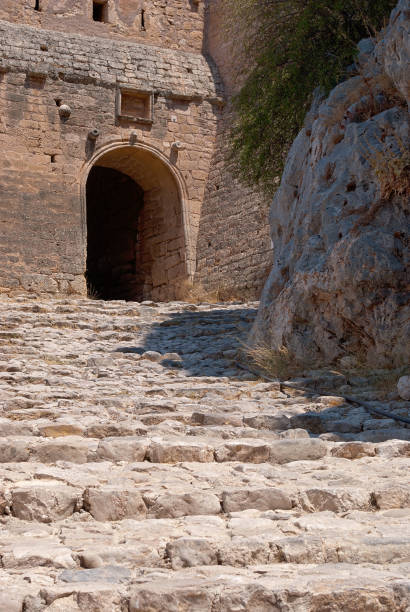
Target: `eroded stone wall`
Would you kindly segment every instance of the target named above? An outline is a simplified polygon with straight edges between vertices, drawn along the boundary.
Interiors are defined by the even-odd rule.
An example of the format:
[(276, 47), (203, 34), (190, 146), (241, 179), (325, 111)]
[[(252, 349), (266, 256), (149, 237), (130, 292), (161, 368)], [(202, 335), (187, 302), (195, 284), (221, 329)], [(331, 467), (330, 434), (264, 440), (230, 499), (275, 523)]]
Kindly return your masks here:
[(222, 295), (258, 297), (268, 274), (272, 260), (272, 253), (268, 221), (270, 198), (258, 193), (256, 189), (245, 186), (232, 172), (232, 165), (229, 159), (229, 134), (233, 119), (231, 100), (233, 95), (238, 92), (240, 85), (246, 74), (243, 66), (239, 66), (235, 49), (239, 43), (226, 31), (226, 4), (221, 0), (209, 0), (207, 12), (206, 46), (209, 54), (216, 65), (223, 82), (227, 102), (218, 125), (215, 144), (215, 152), (211, 166), (202, 210), (198, 242), (197, 282), (209, 289), (222, 289)]
[(107, 38), (121, 38), (146, 44), (190, 51), (201, 52), (203, 40), (204, 2), (200, 0), (125, 0), (97, 0), (96, 4), (103, 4), (103, 22), (93, 21), (93, 0), (3, 0), (0, 4), (0, 19), (6, 20), (35, 27), (68, 33), (88, 35)]
[[(219, 0), (212, 0), (206, 15), (203, 0), (146, 1), (136, 0), (96, 0), (106, 22), (94, 21), (92, 0), (24, 0), (20, 2), (5, 0), (0, 7), (0, 256), (0, 289), (85, 293), (87, 237), (85, 184), (89, 170), (107, 154), (128, 146), (121, 165), (106, 166), (129, 175), (144, 191), (144, 207), (139, 220), (138, 273), (142, 279), (144, 298), (167, 299), (177, 295), (182, 282), (188, 278), (208, 289), (225, 288), (243, 296), (257, 296), (270, 262), (270, 246), (267, 228), (267, 205), (265, 200), (233, 178), (226, 157), (231, 116), (230, 96), (235, 90), (235, 67), (225, 37)], [(131, 149), (142, 151), (140, 157), (131, 155)]]
[[(174, 265), (180, 270), (182, 261), (193, 270), (201, 207), (212, 157), (217, 122), (220, 111), (220, 89), (203, 56), (143, 45), (54, 32), (0, 22), (2, 53), (0, 84), (1, 121), (0, 128), (1, 241), (0, 248), (0, 286), (60, 292), (85, 290), (84, 278), (86, 255), (85, 214), (82, 192), (87, 164), (106, 147), (133, 143), (134, 147), (150, 147), (180, 180), (180, 205), (184, 204), (189, 222), (186, 229), (191, 247), (189, 251), (176, 240), (167, 261), (179, 261)], [(153, 92), (153, 122), (140, 123), (118, 115), (116, 106), (118, 91), (121, 87)], [(169, 278), (178, 276), (175, 271), (161, 269), (162, 284), (166, 286)], [(95, 140), (89, 139), (89, 131), (97, 129), (100, 135)], [(158, 285), (158, 297), (167, 298), (166, 291)], [(154, 196), (155, 188), (150, 182), (151, 200)], [(169, 208), (170, 219), (174, 217), (173, 209)], [(167, 240), (167, 249), (173, 243)]]

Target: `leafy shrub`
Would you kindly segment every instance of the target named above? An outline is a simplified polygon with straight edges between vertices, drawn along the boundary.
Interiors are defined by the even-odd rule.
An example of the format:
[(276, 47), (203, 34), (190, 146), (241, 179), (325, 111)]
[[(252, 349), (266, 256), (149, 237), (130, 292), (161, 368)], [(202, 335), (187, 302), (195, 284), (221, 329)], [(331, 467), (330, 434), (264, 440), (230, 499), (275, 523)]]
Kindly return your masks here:
[(347, 66), (351, 65), (357, 52), (356, 44), (361, 38), (366, 37), (384, 24), (397, 0), (225, 0), (229, 9), (228, 28), (238, 44), (234, 46), (238, 65), (246, 64), (249, 72), (240, 91), (234, 100), (235, 121), (232, 131), (232, 159), (239, 175), (249, 184), (258, 185), (271, 194), (275, 189), (290, 147), (302, 125), (305, 115), (311, 104), (315, 89), (319, 87), (326, 93), (345, 77)]

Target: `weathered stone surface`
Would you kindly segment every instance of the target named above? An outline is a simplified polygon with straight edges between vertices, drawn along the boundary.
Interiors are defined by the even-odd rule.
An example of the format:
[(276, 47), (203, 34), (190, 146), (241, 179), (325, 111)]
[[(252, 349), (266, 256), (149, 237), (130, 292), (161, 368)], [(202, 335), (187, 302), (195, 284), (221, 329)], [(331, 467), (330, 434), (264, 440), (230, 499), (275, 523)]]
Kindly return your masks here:
[[(137, 42), (143, 45), (153, 45), (167, 49), (177, 49), (183, 44), (183, 50), (200, 52), (203, 39), (203, 8), (199, 4), (195, 12), (191, 8), (172, 3), (166, 8), (154, 2), (147, 4), (147, 27), (142, 28), (140, 12), (133, 2), (121, 2), (121, 0), (114, 0), (109, 17), (102, 11), (98, 19), (91, 19), (88, 8), (81, 0), (73, 0), (67, 5), (63, 2), (43, 3), (40, 11), (34, 10), (34, 6), (29, 5), (30, 10), (24, 10), (24, 5), (18, 5), (7, 0), (0, 7), (0, 18), (12, 22), (29, 24), (35, 27), (65, 33), (69, 32), (114, 40)], [(44, 40), (40, 49), (44, 53), (52, 51)], [(115, 67), (119, 64), (116, 56), (111, 56), (109, 65)], [(152, 64), (148, 61), (140, 69), (146, 69)], [(180, 27), (184, 25), (183, 43), (182, 41)], [(77, 59), (78, 69), (82, 63)], [(128, 62), (124, 64), (128, 67)]]
[(5, 489), (1, 488), (0, 491), (0, 515), (4, 513), (4, 512), (8, 506), (9, 502), (7, 494)]
[(107, 486), (98, 488), (89, 488), (85, 491), (84, 498), (84, 506), (97, 521), (116, 521), (131, 518), (141, 519), (145, 517), (146, 513), (146, 507), (140, 493), (136, 490), (118, 488), (114, 486)]
[[(302, 362), (332, 362), (348, 355), (357, 356), (364, 354), (370, 365), (400, 365), (409, 361), (410, 344), (402, 339), (410, 337), (408, 314), (408, 286), (409, 254), (405, 237), (409, 232), (408, 204), (410, 191), (408, 170), (404, 170), (406, 152), (409, 148), (408, 79), (404, 76), (410, 59), (408, 40), (409, 18), (407, 0), (400, 0), (388, 26), (370, 55), (364, 54), (358, 75), (339, 84), (326, 99), (316, 101), (289, 154), (281, 183), (271, 207), (270, 220), (275, 262), (263, 292), (258, 317), (251, 336), (252, 344), (267, 343), (274, 347), (287, 346), (293, 355)], [(396, 164), (403, 168), (398, 184), (393, 184), (393, 168)], [(374, 105), (378, 95), (385, 102)]]
[(80, 609), (76, 601), (75, 595), (71, 595), (73, 596), (59, 598), (54, 601), (51, 605), (47, 607), (47, 611), (52, 612), (80, 612)]
[(52, 586), (47, 586), (41, 590), (42, 595), (48, 605), (71, 596), (74, 590), (74, 599), (77, 603), (79, 609), (83, 612), (89, 611), (92, 612), (123, 612), (124, 606), (124, 599), (121, 592), (122, 589), (121, 584), (117, 583), (106, 584), (102, 582), (82, 582), (68, 583), (61, 582)]
[(150, 504), (148, 509), (149, 515), (158, 518), (176, 518), (184, 516), (199, 515), (213, 515), (221, 513), (220, 501), (214, 494), (209, 493), (196, 492), (178, 495), (176, 494), (162, 495), (157, 497), (152, 505)]
[(66, 436), (63, 441), (58, 438), (54, 440), (49, 440), (45, 441), (40, 444), (32, 444), (30, 451), (31, 459), (37, 461), (44, 463), (55, 463), (58, 461), (66, 461), (74, 463), (86, 463), (97, 444), (81, 438), (77, 436)]
[(327, 453), (326, 445), (322, 440), (309, 438), (310, 439), (301, 439), (293, 440), (289, 439), (285, 440), (280, 440), (272, 442), (270, 449), (269, 460), (272, 462), (281, 464), (293, 461), (310, 460), (316, 460), (324, 457)]
[(277, 489), (259, 489), (255, 490), (249, 489), (240, 491), (225, 491), (222, 496), (222, 504), (225, 512), (235, 512), (254, 508), (260, 510), (271, 510), (282, 509), (286, 510), (292, 508), (292, 503), (289, 495)]
[(217, 462), (230, 461), (249, 461), (253, 463), (262, 463), (268, 461), (270, 454), (270, 449), (268, 444), (261, 440), (254, 440), (249, 439), (243, 440), (229, 442), (216, 449), (215, 455)]
[(80, 557), (82, 567), (86, 568), (87, 569), (94, 569), (102, 566), (103, 562), (101, 558), (98, 554), (89, 553), (85, 552), (87, 553), (83, 553)]
[(97, 457), (101, 460), (139, 462), (145, 459), (148, 443), (142, 439), (130, 437), (131, 438), (126, 437), (124, 438), (107, 438), (103, 440), (98, 444), (97, 453)]
[(340, 490), (336, 489), (311, 489), (306, 491), (303, 495), (303, 499), (302, 503), (307, 509), (319, 512), (326, 511), (330, 511), (338, 513), (353, 509), (371, 510), (371, 505), (370, 494), (364, 490), (356, 489), (344, 490), (342, 487)]
[(205, 611), (211, 609), (213, 599), (212, 595), (198, 585), (185, 585), (181, 581), (175, 585), (163, 585), (157, 584), (144, 589), (144, 587), (139, 588), (136, 594), (131, 598), (129, 608), (130, 612), (141, 612), (145, 610), (168, 610), (171, 612), (187, 612), (191, 610)]
[(374, 491), (373, 495), (374, 501), (377, 507), (382, 510), (396, 508), (408, 508), (410, 504), (410, 486), (388, 486), (384, 488)]
[(257, 429), (280, 430), (288, 430), (290, 423), (288, 417), (279, 415), (263, 414), (259, 414), (244, 418), (244, 423), (250, 427), (253, 427)]
[[(123, 612), (128, 609), (175, 610), (243, 610), (274, 609), (278, 604), (320, 612), (331, 605), (339, 611), (376, 610), (381, 606), (397, 612), (408, 608), (408, 526), (410, 515), (407, 467), (410, 443), (396, 437), (407, 428), (389, 429), (390, 418), (374, 418), (364, 410), (356, 410), (339, 399), (306, 396), (295, 390), (288, 396), (278, 390), (279, 385), (254, 381), (230, 363), (221, 366), (221, 374), (209, 374), (209, 354), (234, 350), (238, 343), (235, 328), (254, 315), (255, 305), (197, 305), (194, 311), (179, 303), (148, 305), (116, 301), (0, 298), (0, 405), (4, 408), (2, 450), (15, 461), (0, 464), (1, 557), (0, 592), (9, 594), (5, 612), (42, 612), (48, 609), (88, 612)], [(307, 430), (293, 429), (294, 416), (317, 411), (329, 423), (352, 430), (361, 422), (376, 420), (378, 429), (338, 434), (341, 440), (310, 438)], [(134, 360), (134, 353), (116, 351), (123, 346), (148, 348), (163, 353), (177, 351), (184, 365), (176, 371), (148, 360)], [(192, 413), (230, 415), (235, 415), (230, 423), (193, 423)], [(51, 437), (44, 434), (64, 424), (78, 425), (84, 435)], [(407, 403), (395, 400), (378, 403), (387, 410), (405, 414)], [(131, 316), (134, 311), (141, 326), (128, 341)], [(204, 448), (228, 459), (202, 461)], [(25, 334), (1, 336), (15, 324)], [(156, 463), (149, 461), (149, 450), (163, 454)], [(381, 432), (388, 436), (385, 442), (370, 439)], [(175, 455), (190, 461), (162, 462)], [(143, 435), (133, 435), (143, 421)], [(73, 315), (76, 327), (66, 326)], [(360, 441), (365, 432), (370, 442)]]
[(63, 519), (71, 515), (82, 507), (82, 491), (71, 487), (62, 486), (32, 486), (13, 489), (11, 497), (12, 510), (12, 514), (18, 518), (29, 521), (38, 521), (46, 523)]
[(405, 400), (409, 400), (410, 402), (410, 376), (404, 376), (399, 379), (397, 386), (398, 392), (401, 398)]
[(70, 423), (59, 423), (57, 424), (50, 424), (40, 427), (39, 430), (42, 436), (55, 438), (59, 437), (72, 436), (80, 436), (84, 435), (85, 428), (75, 424)]
[[(0, 157), (0, 177), (8, 202), (8, 212), (1, 213), (7, 246), (0, 259), (0, 287), (38, 293), (85, 295), (87, 290), (84, 273), (89, 275), (93, 257), (86, 259), (91, 233), (81, 209), (92, 197), (91, 189), (82, 199), (84, 162), (106, 178), (110, 169), (116, 169), (135, 181), (145, 193), (144, 204), (146, 215), (123, 216), (120, 196), (116, 203), (116, 219), (127, 221), (125, 231), (110, 223), (109, 231), (123, 239), (114, 243), (127, 255), (120, 266), (104, 267), (108, 277), (121, 275), (121, 290), (116, 297), (172, 299), (194, 273), (197, 259), (201, 272), (196, 278), (199, 291), (202, 284), (243, 288), (250, 295), (258, 294), (271, 256), (264, 198), (232, 180), (229, 164), (224, 160), (225, 134), (231, 123), (231, 110), (224, 110), (224, 88), (214, 59), (225, 64), (219, 53), (224, 47), (222, 20), (212, 19), (213, 37), (205, 36), (209, 19), (203, 1), (162, 3), (150, 0), (143, 10), (136, 0), (114, 0), (84, 4), (81, 0), (34, 3), (25, 5), (5, 0), (0, 8), (2, 97), (0, 133), (5, 154)], [(105, 243), (98, 264), (116, 259), (117, 249), (99, 233), (96, 246)], [(238, 222), (248, 231), (226, 232), (227, 223)], [(106, 186), (99, 194), (99, 204), (107, 200), (111, 183), (104, 181)], [(112, 152), (126, 152), (125, 158), (113, 162)], [(141, 240), (132, 240), (127, 232), (137, 231)], [(208, 262), (221, 256), (219, 268)], [(23, 130), (28, 139), (17, 144)], [(92, 291), (105, 291), (103, 283)], [(27, 185), (24, 195), (17, 185)], [(5, 150), (15, 151), (12, 159)], [(25, 205), (25, 215), (18, 214)], [(240, 264), (233, 255), (240, 254)], [(38, 133), (47, 135), (39, 140)]]
[(70, 583), (83, 582), (90, 582), (117, 583), (128, 580), (132, 574), (128, 569), (118, 566), (107, 566), (95, 569), (71, 570), (66, 570), (60, 574), (60, 579), (64, 582)]
[(11, 593), (13, 594), (8, 593), (4, 593), (0, 595), (0, 609), (4, 609), (4, 611), (13, 612), (21, 612), (23, 606), (24, 600), (24, 592), (18, 593)]
[(191, 417), (193, 423), (201, 425), (230, 425), (236, 427), (241, 427), (243, 424), (243, 419), (242, 415), (237, 415), (228, 413), (220, 413), (210, 412), (206, 413), (202, 412), (193, 412)]
[(171, 561), (172, 569), (179, 569), (187, 567), (218, 565), (218, 558), (215, 549), (209, 541), (203, 539), (187, 538), (181, 538), (167, 544), (166, 549), (167, 554)]
[(367, 443), (355, 442), (351, 442), (335, 447), (337, 448), (332, 449), (331, 454), (336, 457), (342, 457), (348, 459), (358, 459), (367, 456), (375, 456), (375, 449), (373, 444)]
[(370, 567), (365, 574), (369, 588), (364, 590), (357, 572), (357, 565), (329, 564), (325, 566), (322, 575), (316, 572), (314, 566), (310, 566), (302, 573), (294, 566), (284, 574), (280, 567), (268, 570), (264, 565), (258, 570), (263, 573), (258, 582), (245, 570), (224, 573), (224, 579), (220, 580), (220, 568), (210, 568), (198, 575), (193, 574), (193, 570), (180, 570), (171, 581), (165, 581), (158, 578), (150, 584), (136, 587), (131, 598), (130, 609), (134, 612), (141, 612), (152, 606), (153, 611), (165, 609), (170, 611), (207, 610), (212, 609), (212, 602), (218, 601), (219, 611), (228, 612), (234, 607), (244, 610), (273, 610), (278, 600), (291, 609), (304, 608), (317, 612), (330, 605), (337, 609), (353, 612), (358, 609), (381, 610), (380, 599), (382, 593), (383, 603), (395, 612), (399, 612), (400, 606), (408, 601), (407, 585), (408, 581), (397, 578), (393, 585), (383, 586), (383, 575)]
[(194, 461), (199, 462), (210, 462), (214, 460), (214, 455), (213, 448), (205, 444), (195, 443), (197, 444), (186, 442), (182, 440), (173, 442), (172, 441), (154, 442), (150, 447), (147, 455), (149, 460), (154, 463), (173, 463), (186, 461), (190, 462)]
[(63, 546), (52, 540), (48, 542), (45, 537), (41, 542), (28, 539), (24, 542), (12, 545), (8, 551), (7, 548), (2, 557), (3, 568), (19, 568), (29, 569), (38, 566), (52, 567), (57, 569), (72, 568), (76, 567), (72, 552), (69, 548)]
[(27, 443), (25, 440), (14, 440), (13, 445), (10, 445), (9, 440), (2, 438), (4, 439), (0, 439), (0, 463), (10, 463), (14, 462), (27, 461), (29, 457), (29, 451)]

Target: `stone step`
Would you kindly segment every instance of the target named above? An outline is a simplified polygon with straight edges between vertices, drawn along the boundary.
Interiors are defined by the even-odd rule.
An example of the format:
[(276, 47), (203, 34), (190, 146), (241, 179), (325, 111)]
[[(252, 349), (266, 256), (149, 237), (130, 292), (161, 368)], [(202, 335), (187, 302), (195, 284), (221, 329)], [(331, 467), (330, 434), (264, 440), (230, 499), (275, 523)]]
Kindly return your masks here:
[(323, 565), (260, 565), (247, 569), (215, 566), (183, 569), (175, 571), (158, 568), (129, 572), (118, 566), (108, 566), (92, 569), (74, 570), (70, 569), (60, 570), (54, 581), (39, 572), (30, 584), (24, 580), (24, 574), (6, 574), (2, 577), (0, 601), (0, 609), (9, 612), (19, 612), (23, 609), (53, 612), (87, 612), (94, 610), (105, 612), (122, 612), (126, 609), (132, 612), (159, 612), (165, 610), (171, 612), (231, 612), (235, 610), (308, 610), (312, 612), (323, 612), (329, 610), (348, 612), (369, 611), (404, 612), (410, 605), (410, 584), (407, 564), (397, 564), (390, 567), (367, 565), (361, 566), (344, 563)]
[(357, 566), (338, 564), (327, 568), (311, 566), (302, 573), (261, 566), (252, 572), (244, 569), (241, 573), (237, 570), (224, 571), (208, 569), (197, 572), (190, 570), (176, 572), (169, 581), (162, 575), (148, 584), (142, 584), (131, 590), (129, 609), (132, 612), (141, 612), (149, 607), (150, 610), (212, 610), (227, 612), (234, 609), (243, 610), (273, 610), (285, 607), (290, 610), (303, 609), (315, 612), (331, 609), (352, 612), (356, 610), (377, 610), (381, 599), (386, 610), (399, 611), (409, 603), (409, 580), (398, 568), (397, 574), (387, 583), (387, 573), (373, 568), (361, 569), (360, 573), (361, 579), (357, 576)]
[[(66, 519), (57, 526), (50, 523), (27, 526), (25, 522), (12, 519), (5, 522), (0, 541), (4, 552), (3, 566), (7, 568), (29, 566), (35, 556), (45, 555), (48, 550), (50, 557), (48, 564), (57, 567), (89, 567), (94, 557), (94, 564), (120, 564), (129, 567), (148, 565), (168, 568), (170, 562), (174, 569), (190, 566), (220, 564), (240, 567), (262, 563), (325, 563), (338, 562), (383, 564), (391, 561), (395, 563), (408, 561), (410, 541), (404, 534), (408, 525), (410, 511), (409, 507), (403, 510), (378, 511), (375, 516), (372, 512), (352, 511), (344, 514), (343, 518), (330, 511), (320, 512), (304, 515), (297, 510), (233, 512), (226, 516), (187, 516), (175, 519), (124, 519), (120, 521), (90, 524), (89, 520)], [(60, 557), (63, 548), (70, 551), (72, 559)]]
[[(404, 612), (408, 606), (410, 488), (407, 477), (410, 449), (408, 429), (347, 404), (336, 390), (348, 380), (338, 373), (316, 374), (297, 382), (328, 389), (325, 396), (283, 387), (278, 383), (262, 382), (234, 366), (240, 340), (252, 324), (257, 305), (204, 305), (103, 302), (78, 299), (9, 299), (0, 297), (0, 612), (118, 612), (168, 610), (172, 612), (220, 612), (276, 610), (324, 612), (328, 610)], [(394, 398), (384, 407), (404, 416), (409, 405)]]
[[(389, 447), (399, 456), (410, 457), (410, 445), (407, 441), (397, 442), (393, 445), (389, 442), (385, 445), (357, 442), (335, 443), (307, 437), (303, 429), (294, 434), (293, 430), (286, 431), (284, 439), (274, 439), (267, 434), (264, 439), (252, 437), (246, 438), (233, 438), (224, 441), (205, 436), (187, 436), (183, 438), (173, 437), (168, 433), (165, 438), (158, 436), (147, 436), (147, 428), (142, 424), (135, 424), (131, 425), (93, 425), (91, 430), (98, 438), (83, 437), (78, 435), (65, 435), (81, 429), (81, 425), (52, 424), (41, 427), (39, 431), (44, 436), (18, 436), (7, 438), (0, 438), (0, 463), (35, 462), (50, 464), (63, 461), (81, 464), (91, 462), (107, 461), (115, 462), (124, 461), (174, 464), (184, 462), (208, 463), (213, 462), (239, 462), (253, 464), (267, 463), (283, 465), (290, 462), (320, 460), (327, 455), (352, 460), (384, 454)], [(142, 435), (128, 435), (132, 429)], [(117, 435), (104, 437), (104, 433)]]
[[(86, 486), (61, 484), (50, 479), (21, 481), (0, 489), (0, 513), (9, 514), (22, 520), (49, 523), (64, 519), (85, 510), (97, 521), (116, 521), (125, 519), (164, 518), (174, 518), (199, 515), (215, 515), (252, 510), (268, 511), (297, 509), (304, 512), (330, 511), (340, 513), (356, 510), (367, 511), (381, 509), (410, 508), (410, 485), (371, 484), (359, 486), (320, 486), (298, 485), (277, 487), (273, 486), (226, 486), (216, 481), (213, 488), (199, 479), (187, 483), (170, 480), (168, 486), (161, 486), (160, 481), (152, 483), (148, 477), (138, 486), (130, 480), (116, 483), (95, 483)], [(85, 480), (79, 476), (78, 481)]]
[(63, 437), (37, 439), (32, 437), (0, 438), (0, 463), (21, 462), (31, 461), (51, 464), (61, 460), (80, 464), (95, 461), (119, 461), (138, 462), (146, 460), (152, 463), (207, 462), (238, 461), (252, 463), (261, 463), (268, 462), (281, 464), (294, 461), (307, 460), (318, 460), (325, 456), (331, 443), (326, 443), (321, 440), (311, 438), (276, 440), (271, 441), (252, 438), (237, 439), (214, 445), (210, 439), (205, 442), (192, 439), (157, 440), (139, 436), (108, 437), (102, 440), (67, 435)]
[(289, 563), (304, 565), (309, 564), (347, 563), (359, 565), (369, 563), (382, 565), (410, 562), (410, 538), (403, 538), (398, 531), (396, 535), (384, 538), (375, 536), (341, 536), (332, 538), (327, 534), (324, 538), (312, 535), (276, 538), (266, 534), (259, 537), (234, 537), (230, 540), (213, 541), (208, 538), (201, 538), (189, 536), (165, 542), (149, 540), (136, 542), (109, 544), (101, 541), (94, 543), (89, 536), (82, 546), (62, 544), (55, 538), (42, 537), (42, 541), (25, 538), (23, 543), (2, 544), (2, 568), (6, 570), (19, 569), (33, 569), (38, 566), (60, 569), (78, 569), (116, 565), (133, 569), (140, 567), (170, 568), (177, 570), (188, 567), (215, 566), (248, 568), (258, 564), (269, 565)]

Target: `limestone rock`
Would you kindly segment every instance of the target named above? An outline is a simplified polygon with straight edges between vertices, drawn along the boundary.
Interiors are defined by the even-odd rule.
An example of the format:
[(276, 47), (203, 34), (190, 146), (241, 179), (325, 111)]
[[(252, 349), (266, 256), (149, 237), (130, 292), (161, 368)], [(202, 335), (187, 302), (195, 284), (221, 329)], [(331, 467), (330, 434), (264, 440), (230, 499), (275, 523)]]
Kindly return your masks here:
[(160, 495), (149, 508), (149, 515), (159, 518), (175, 518), (184, 516), (199, 515), (213, 515), (221, 513), (221, 508), (219, 500), (214, 494), (210, 493), (194, 492), (196, 493)]
[(280, 490), (272, 488), (273, 489), (253, 489), (234, 491), (227, 491), (223, 493), (222, 498), (223, 507), (225, 512), (235, 512), (255, 508), (259, 510), (292, 509), (292, 505), (291, 498)]
[(25, 440), (15, 440), (12, 446), (6, 438), (0, 438), (0, 463), (9, 463), (14, 462), (27, 461), (29, 457), (29, 451), (27, 443)]
[(218, 560), (216, 551), (209, 541), (203, 539), (187, 538), (181, 538), (173, 542), (167, 544), (166, 550), (171, 562), (173, 569), (180, 569), (184, 567), (191, 567), (205, 565), (218, 565)]
[(97, 521), (116, 521), (128, 518), (144, 518), (146, 514), (146, 507), (140, 493), (134, 490), (129, 490), (112, 486), (105, 486), (98, 488), (88, 488), (85, 493), (84, 498), (84, 506)]
[(128, 437), (122, 438), (106, 438), (99, 443), (97, 450), (97, 457), (102, 460), (123, 461), (138, 462), (144, 460), (148, 446), (147, 442), (138, 438)]
[(31, 456), (33, 460), (45, 463), (55, 463), (58, 461), (66, 461), (76, 463), (87, 463), (90, 454), (97, 445), (90, 441), (77, 436), (70, 436), (62, 438), (48, 439), (40, 444), (33, 445), (31, 449)]
[(102, 566), (103, 562), (101, 558), (98, 554), (88, 553), (87, 552), (80, 555), (80, 558), (82, 567), (83, 567), (87, 569), (94, 569)]
[(158, 442), (151, 445), (148, 452), (148, 457), (151, 462), (156, 463), (172, 463), (188, 461), (189, 462), (195, 461), (200, 462), (211, 462), (214, 458), (213, 448), (206, 444), (196, 443), (197, 444), (186, 442), (181, 440), (181, 441)]
[[(270, 220), (275, 262), (262, 294), (259, 313), (250, 338), (253, 344), (267, 343), (274, 347), (286, 346), (294, 357), (304, 363), (336, 361), (347, 354), (355, 355), (365, 353), (370, 365), (402, 364), (410, 359), (410, 343), (403, 340), (410, 337), (408, 290), (409, 254), (406, 239), (410, 231), (409, 216), (409, 179), (404, 160), (410, 145), (408, 67), (410, 61), (408, 1), (400, 0), (387, 28), (371, 53), (364, 54), (361, 74), (339, 84), (326, 99), (316, 101), (289, 153), (282, 180), (271, 207)], [(398, 183), (393, 184), (395, 166), (403, 168)], [(377, 96), (383, 97), (384, 103), (372, 103)]]
[(142, 359), (146, 359), (154, 362), (158, 362), (162, 360), (163, 359), (163, 355), (156, 351), (147, 351), (143, 353), (141, 357)]
[(379, 509), (386, 510), (384, 509), (407, 508), (410, 504), (410, 486), (391, 486), (376, 490), (373, 494), (373, 497), (376, 505)]
[(130, 600), (129, 609), (130, 612), (138, 612), (166, 610), (170, 612), (185, 612), (197, 610), (202, 612), (212, 609), (213, 594), (208, 592), (205, 588), (194, 584), (184, 585), (183, 579), (175, 585), (157, 584), (145, 588), (141, 586)]
[(118, 566), (107, 566), (94, 569), (72, 570), (66, 570), (61, 573), (60, 578), (63, 582), (72, 583), (81, 582), (93, 582), (114, 583), (121, 582), (130, 578), (131, 572), (126, 568)]
[(289, 418), (283, 415), (262, 414), (258, 414), (244, 418), (244, 423), (249, 426), (257, 429), (278, 430), (286, 430), (289, 428), (290, 422)]
[(59, 598), (54, 601), (51, 605), (47, 607), (47, 612), (80, 612), (80, 609), (76, 601), (75, 595), (71, 595), (73, 596)]
[(76, 424), (68, 423), (57, 423), (45, 425), (39, 428), (41, 435), (45, 437), (49, 437), (53, 438), (69, 436), (82, 436), (84, 433), (84, 428)]
[(216, 451), (216, 459), (218, 462), (227, 461), (249, 461), (253, 463), (260, 463), (265, 462), (269, 459), (270, 453), (269, 445), (261, 440), (254, 440), (248, 439), (229, 442), (220, 447)]
[(10, 551), (6, 550), (2, 557), (3, 568), (30, 568), (34, 565), (50, 567), (60, 569), (71, 568), (75, 568), (76, 564), (73, 558), (72, 551), (68, 548), (59, 544), (52, 540), (47, 541), (46, 537), (41, 541), (31, 540), (27, 538), (25, 541), (11, 546)]
[(355, 442), (348, 443), (342, 444), (334, 449), (332, 449), (331, 454), (336, 457), (343, 457), (349, 459), (358, 459), (367, 456), (375, 456), (375, 450), (374, 445), (369, 443)]
[(12, 514), (20, 519), (31, 521), (38, 521), (47, 523), (56, 520), (60, 520), (72, 515), (78, 509), (82, 507), (82, 492), (74, 487), (62, 486), (28, 486), (13, 489), (11, 498), (12, 508)]
[(356, 489), (347, 490), (342, 488), (338, 489), (321, 489), (320, 488), (307, 490), (303, 495), (302, 505), (311, 511), (319, 512), (330, 511), (338, 513), (353, 509), (370, 510), (371, 506), (370, 495), (366, 490)]
[(324, 457), (327, 453), (326, 445), (322, 440), (309, 438), (280, 440), (272, 442), (270, 449), (270, 461), (276, 463), (282, 464), (294, 461), (309, 460), (316, 460)]
[(410, 376), (404, 376), (399, 379), (397, 386), (398, 392), (400, 396), (402, 399), (410, 401)]
[[(312, 397), (294, 389), (282, 394), (277, 383), (260, 383), (231, 371), (232, 363), (221, 366), (220, 375), (208, 375), (209, 355), (230, 350), (239, 342), (232, 332), (232, 321), (240, 322), (256, 309), (242, 304), (197, 305), (194, 324), (180, 324), (180, 314), (186, 317), (185, 304), (165, 303), (154, 309), (137, 304), (80, 299), (26, 298), (0, 298), (0, 319), (5, 330), (24, 329), (24, 334), (0, 335), (0, 411), (1, 407), (0, 472), (0, 612), (58, 612), (191, 611), (272, 610), (280, 607), (292, 610), (385, 610), (402, 612), (410, 606), (408, 571), (410, 502), (407, 465), (410, 454), (410, 442), (397, 439), (410, 433), (404, 426), (391, 429), (391, 418), (372, 418), (366, 411), (348, 406), (339, 398)], [(174, 351), (184, 355), (184, 367), (176, 372), (148, 360), (134, 360), (133, 353), (112, 352), (113, 343), (121, 344), (133, 326), (130, 313), (136, 312), (142, 329), (133, 333), (132, 346), (146, 346), (163, 354)], [(379, 402), (389, 413), (406, 414), (407, 401)], [(305, 427), (324, 431), (322, 440), (298, 426), (306, 415)], [(75, 426), (81, 435), (43, 435), (75, 432), (65, 425)], [(194, 373), (184, 370), (188, 360)]]

